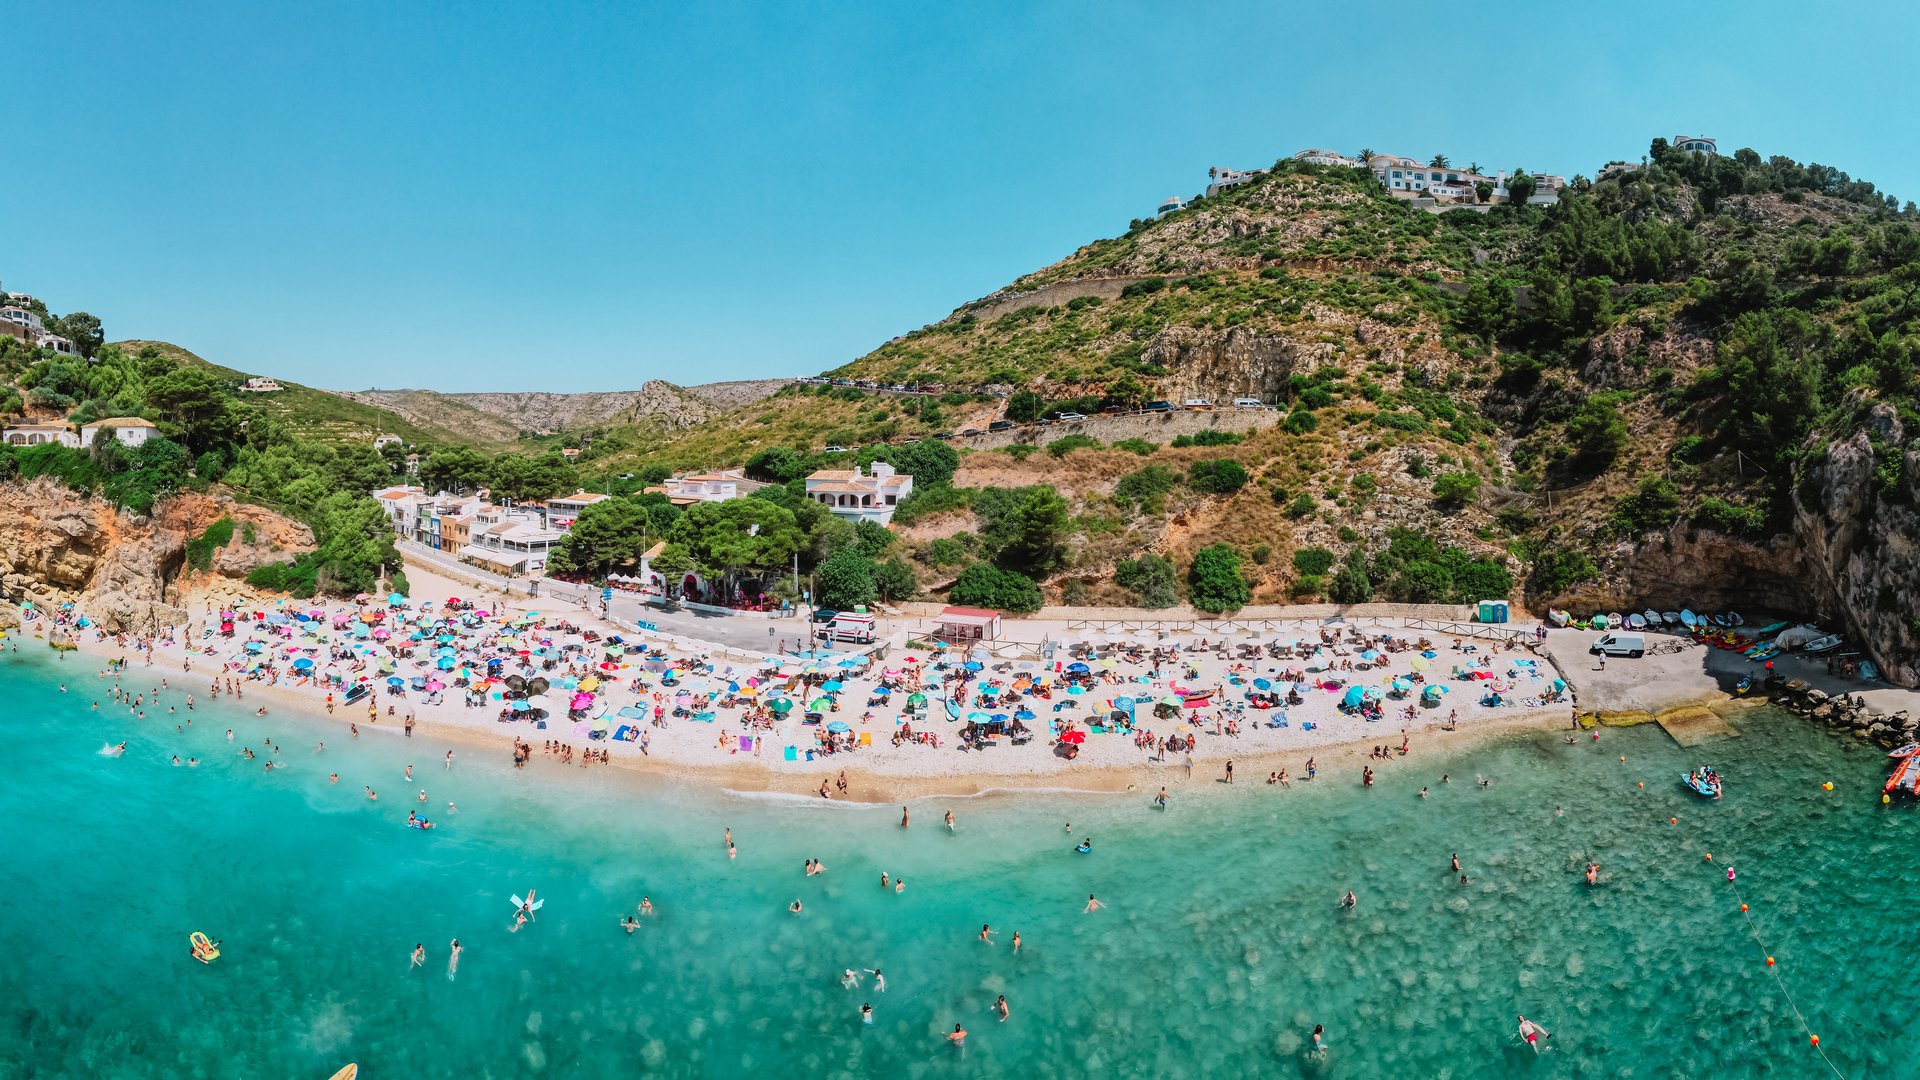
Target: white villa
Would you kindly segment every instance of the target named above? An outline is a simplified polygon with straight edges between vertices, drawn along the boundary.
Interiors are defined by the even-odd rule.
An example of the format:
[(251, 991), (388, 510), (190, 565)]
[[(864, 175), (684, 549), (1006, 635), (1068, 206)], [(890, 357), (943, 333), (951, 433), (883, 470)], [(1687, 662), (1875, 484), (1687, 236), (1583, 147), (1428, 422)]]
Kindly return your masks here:
[(161, 434), (158, 428), (151, 422), (139, 417), (115, 417), (96, 421), (82, 426), (79, 433), (81, 447), (90, 447), (102, 429), (111, 428), (116, 439), (123, 445), (130, 447), (141, 446), (150, 439), (159, 438)]
[(751, 494), (768, 485), (747, 478), (742, 471), (724, 469), (716, 472), (698, 473), (670, 477), (657, 487), (647, 489), (664, 493), (674, 505), (683, 507), (703, 502), (721, 502)]
[(246, 379), (239, 388), (241, 391), (258, 393), (277, 392), (284, 389), (274, 378), (257, 376)]
[(1160, 203), (1156, 211), (1155, 217), (1158, 218), (1185, 208), (1189, 205), (1189, 201), (1177, 196), (1172, 196)]
[(1210, 167), (1208, 175), (1211, 180), (1204, 194), (1210, 198), (1221, 191), (1250, 182), (1267, 173), (1264, 169), (1244, 171), (1233, 170), (1221, 167)]
[(1315, 164), (1357, 168), (1363, 166), (1359, 159), (1340, 154), (1336, 151), (1322, 148), (1310, 148), (1296, 152), (1293, 156), (1296, 160)]
[(40, 316), (27, 308), (12, 303), (0, 308), (0, 320), (20, 328), (14, 335), (31, 342), (35, 347), (48, 349), (66, 355), (78, 355), (73, 341), (47, 331)]
[(376, 436), (373, 441), (373, 446), (376, 451), (381, 450), (388, 446), (402, 443), (403, 439), (399, 435), (387, 433)]
[(1717, 156), (1717, 141), (1713, 138), (1705, 136), (1695, 136), (1675, 135), (1671, 141), (1671, 145), (1678, 150), (1710, 156)]
[(889, 525), (897, 504), (912, 491), (912, 476), (897, 473), (891, 465), (884, 462), (873, 462), (867, 474), (857, 466), (851, 470), (820, 470), (807, 477), (804, 482), (806, 497), (821, 504), (837, 515), (852, 521), (871, 520), (883, 525)]
[(80, 436), (72, 424), (63, 420), (21, 420), (6, 426), (0, 434), (6, 445), (23, 446), (58, 444), (74, 448), (81, 446)]
[(547, 527), (539, 515), (531, 511), (488, 506), (476, 512), (470, 525), (469, 542), (454, 552), (461, 558), (480, 563), (499, 571), (537, 573), (544, 569), (549, 554), (565, 537), (566, 531)]

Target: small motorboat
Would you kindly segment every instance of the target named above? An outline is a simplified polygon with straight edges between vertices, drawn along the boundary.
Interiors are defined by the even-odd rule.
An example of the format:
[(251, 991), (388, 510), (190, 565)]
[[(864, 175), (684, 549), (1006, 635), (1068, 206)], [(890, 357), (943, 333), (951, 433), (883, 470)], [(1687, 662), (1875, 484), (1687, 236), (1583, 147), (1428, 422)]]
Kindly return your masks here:
[(1619, 613), (1608, 613), (1608, 619), (1610, 628), (1615, 629), (1625, 629), (1628, 625), (1626, 617)]
[(1596, 630), (1605, 630), (1610, 628), (1608, 616), (1604, 614), (1596, 614), (1590, 619), (1589, 628)]
[(1737, 695), (1743, 695), (1747, 693), (1751, 690), (1753, 683), (1753, 677), (1749, 674), (1742, 677), (1736, 684), (1734, 689)]
[(1701, 797), (1717, 799), (1722, 797), (1722, 782), (1709, 766), (1700, 769), (1682, 776), (1683, 785)]
[(1829, 634), (1807, 643), (1803, 650), (1805, 653), (1817, 655), (1833, 651), (1841, 646), (1843, 642), (1841, 636), (1836, 634)]
[(1647, 623), (1643, 614), (1639, 613), (1632, 613), (1627, 616), (1626, 622), (1629, 628), (1635, 630), (1643, 630), (1647, 628)]
[(1680, 613), (1679, 617), (1682, 623), (1690, 628), (1702, 624), (1702, 619), (1689, 609), (1683, 609)]
[(1556, 627), (1566, 627), (1572, 618), (1567, 610), (1550, 608), (1548, 615), (1549, 622)]
[(1658, 628), (1663, 625), (1663, 618), (1657, 610), (1651, 609), (1646, 609), (1642, 614), (1647, 628)]
[(1888, 752), (1888, 758), (1908, 758), (1920, 753), (1920, 743), (1910, 743)]
[(1730, 626), (1724, 613), (1713, 613), (1709, 618), (1713, 625), (1724, 628)]
[(1736, 611), (1730, 611), (1725, 614), (1729, 621), (1729, 625), (1735, 627), (1745, 626), (1745, 619)]
[(1664, 624), (1671, 627), (1684, 625), (1680, 613), (1672, 611), (1661, 612), (1661, 617)]

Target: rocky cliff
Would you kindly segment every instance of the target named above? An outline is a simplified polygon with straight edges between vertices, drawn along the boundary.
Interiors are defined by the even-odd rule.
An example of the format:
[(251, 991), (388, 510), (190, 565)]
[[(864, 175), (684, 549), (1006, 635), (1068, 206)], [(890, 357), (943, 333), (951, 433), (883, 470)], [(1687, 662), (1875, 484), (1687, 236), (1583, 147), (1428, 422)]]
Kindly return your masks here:
[(1848, 436), (1826, 442), (1807, 463), (1794, 491), (1795, 531), (1804, 583), (1823, 614), (1829, 615), (1879, 665), (1888, 681), (1909, 686), (1920, 683), (1920, 629), (1913, 600), (1920, 592), (1920, 452), (1907, 444), (1910, 437), (1893, 405), (1882, 403), (1871, 407), (1865, 425)]
[[(133, 515), (44, 477), (33, 481), (0, 484), (0, 586), (9, 602), (32, 600), (42, 609), (73, 599), (109, 631), (141, 632), (185, 622), (188, 614), (180, 605), (186, 589), (223, 578), (239, 579), (266, 562), (284, 561), (313, 548), (313, 535), (305, 526), (258, 507), (236, 503), (225, 497), (186, 492), (162, 501), (148, 517)], [(196, 573), (186, 566), (186, 546), (221, 517), (232, 517), (236, 526), (232, 542), (214, 552), (210, 570)]]

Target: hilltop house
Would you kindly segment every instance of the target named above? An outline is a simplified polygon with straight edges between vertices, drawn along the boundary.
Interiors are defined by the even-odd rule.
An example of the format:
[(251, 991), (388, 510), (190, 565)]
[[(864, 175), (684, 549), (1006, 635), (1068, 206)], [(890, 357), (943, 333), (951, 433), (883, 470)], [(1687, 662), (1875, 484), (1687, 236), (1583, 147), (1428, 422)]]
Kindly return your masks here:
[(95, 421), (80, 428), (80, 447), (90, 447), (102, 430), (111, 429), (116, 439), (123, 445), (130, 447), (141, 446), (150, 439), (159, 438), (161, 434), (158, 428), (151, 422), (139, 417), (114, 417)]
[(373, 448), (377, 451), (382, 450), (388, 446), (402, 443), (403, 439), (399, 436), (394, 434), (382, 434), (375, 437), (373, 441)]
[(769, 485), (749, 479), (739, 470), (721, 470), (716, 472), (698, 473), (669, 477), (660, 485), (646, 489), (664, 493), (674, 505), (684, 507), (703, 502), (721, 502), (745, 496)]
[(1357, 168), (1363, 164), (1357, 159), (1340, 154), (1336, 151), (1320, 148), (1309, 148), (1297, 152), (1293, 155), (1294, 159), (1309, 163), (1331, 166), (1350, 167)]
[(1156, 219), (1185, 208), (1189, 205), (1189, 201), (1177, 196), (1172, 196), (1159, 204), (1155, 214)]
[(819, 470), (804, 480), (806, 497), (823, 505), (836, 515), (855, 522), (869, 520), (888, 526), (897, 506), (912, 490), (912, 476), (897, 473), (889, 463), (873, 462), (870, 473), (864, 473), (857, 464), (852, 470)]
[(1713, 138), (1705, 136), (1693, 136), (1675, 135), (1671, 141), (1671, 145), (1678, 150), (1710, 156), (1717, 156), (1717, 141)]
[(261, 393), (282, 391), (283, 387), (275, 380), (269, 377), (254, 376), (245, 380), (239, 388), (241, 391)]
[(1206, 197), (1211, 198), (1221, 191), (1250, 182), (1265, 174), (1267, 170), (1261, 169), (1257, 170), (1241, 171), (1218, 167), (1211, 167), (1208, 174), (1211, 181), (1205, 191)]

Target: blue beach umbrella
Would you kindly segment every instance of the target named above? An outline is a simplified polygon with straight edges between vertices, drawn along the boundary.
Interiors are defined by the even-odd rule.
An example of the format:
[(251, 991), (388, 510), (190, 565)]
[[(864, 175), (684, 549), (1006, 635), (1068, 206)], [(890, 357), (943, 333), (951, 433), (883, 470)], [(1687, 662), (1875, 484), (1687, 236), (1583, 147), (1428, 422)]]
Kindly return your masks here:
[(1081, 695), (1088, 692), (1087, 688), (1083, 685), (1077, 683), (1068, 687), (1067, 692), (1071, 695)]
[(303, 657), (295, 659), (292, 665), (295, 670), (310, 670), (314, 665), (314, 661), (308, 658)]
[(822, 691), (830, 693), (838, 692), (843, 689), (843, 684), (835, 679), (822, 684)]
[(1360, 654), (1363, 660), (1371, 661), (1378, 658), (1380, 654), (1377, 650), (1369, 649)]
[(390, 687), (400, 687), (405, 685), (405, 679), (398, 676), (391, 676), (386, 681)]
[(1085, 673), (1091, 670), (1085, 662), (1075, 662), (1068, 665), (1066, 670), (1078, 673)]
[(1257, 678), (1253, 680), (1254, 687), (1263, 691), (1271, 689), (1272, 684), (1268, 679), (1262, 678)]
[(1025, 721), (1036, 719), (1036, 715), (1028, 709), (1022, 708), (1013, 714), (1015, 719)]
[(850, 730), (849, 725), (845, 721), (836, 720), (830, 722), (826, 725), (826, 729), (831, 733), (845, 733)]
[(966, 719), (970, 722), (977, 723), (987, 723), (991, 722), (991, 718), (987, 713), (976, 711), (968, 714)]
[(1349, 686), (1343, 696), (1343, 705), (1347, 707), (1358, 707), (1364, 699), (1364, 690), (1358, 686)]
[(983, 664), (978, 661), (968, 660), (963, 665), (964, 669), (968, 671), (973, 671), (977, 672), (983, 668)]

